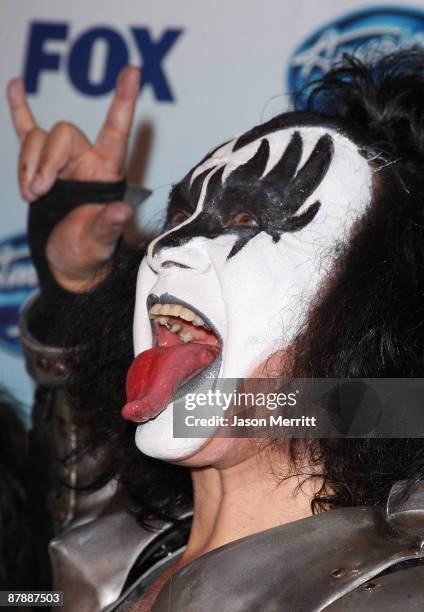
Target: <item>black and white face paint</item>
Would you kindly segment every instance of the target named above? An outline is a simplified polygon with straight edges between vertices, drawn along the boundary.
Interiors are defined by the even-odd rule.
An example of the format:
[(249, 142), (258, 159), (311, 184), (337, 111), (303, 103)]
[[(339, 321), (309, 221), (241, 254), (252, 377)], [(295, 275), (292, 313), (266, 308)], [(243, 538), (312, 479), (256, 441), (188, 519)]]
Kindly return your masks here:
[[(219, 377), (246, 377), (272, 354), (288, 346), (305, 320), (310, 304), (334, 263), (339, 248), (348, 238), (353, 224), (366, 210), (372, 195), (372, 169), (355, 144), (336, 129), (317, 125), (299, 125), (275, 130), (253, 139), (250, 133), (230, 141), (209, 154), (172, 192), (168, 215), (168, 229), (151, 243), (139, 270), (134, 325), (135, 355), (152, 347), (153, 339), (147, 304), (149, 296), (157, 296), (165, 303), (182, 303), (210, 324), (222, 341)], [(191, 455), (205, 443), (204, 439), (174, 439), (172, 433), (172, 402), (157, 417), (139, 426), (136, 437), (137, 448), (149, 455), (166, 460), (176, 460)], [(156, 306), (157, 314), (166, 318), (166, 311)]]

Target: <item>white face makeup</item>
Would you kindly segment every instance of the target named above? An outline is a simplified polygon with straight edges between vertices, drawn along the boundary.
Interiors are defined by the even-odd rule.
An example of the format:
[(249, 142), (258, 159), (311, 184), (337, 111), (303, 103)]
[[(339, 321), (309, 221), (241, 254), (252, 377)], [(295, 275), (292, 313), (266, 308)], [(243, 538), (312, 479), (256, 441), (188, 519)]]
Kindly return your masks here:
[[(310, 304), (335, 261), (339, 247), (345, 243), (356, 220), (363, 215), (372, 198), (372, 169), (353, 142), (332, 128), (305, 125), (280, 129), (250, 141), (247, 135), (224, 144), (197, 166), (175, 190), (171, 199), (169, 215), (179, 224), (165, 232), (150, 244), (147, 255), (141, 265), (138, 277), (134, 326), (135, 355), (152, 348), (152, 331), (146, 301), (153, 294), (168, 303), (182, 302), (212, 325), (222, 341), (219, 376), (225, 378), (246, 377), (273, 353), (288, 346), (305, 320)], [(205, 444), (205, 439), (173, 439), (173, 403), (156, 417), (138, 426), (136, 445), (144, 453), (161, 459), (175, 461), (193, 454)]]

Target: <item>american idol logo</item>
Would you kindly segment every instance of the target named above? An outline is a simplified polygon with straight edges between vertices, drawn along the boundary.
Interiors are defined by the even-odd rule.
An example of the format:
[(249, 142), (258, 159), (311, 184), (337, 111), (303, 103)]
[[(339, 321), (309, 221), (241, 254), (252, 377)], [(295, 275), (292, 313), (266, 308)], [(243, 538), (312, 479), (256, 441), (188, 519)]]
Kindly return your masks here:
[(18, 329), (19, 313), (23, 304), (37, 286), (37, 276), (31, 261), (29, 249), (25, 235), (22, 234), (0, 241), (0, 347), (15, 353), (20, 353), (20, 346)]
[(424, 11), (406, 8), (386, 7), (377, 7), (346, 15), (321, 28), (310, 36), (296, 49), (289, 62), (288, 77), (288, 84), (290, 92), (298, 92), (308, 81), (318, 78), (339, 60), (345, 52), (354, 52), (358, 58), (370, 58), (374, 54), (384, 54), (413, 45), (424, 46)]

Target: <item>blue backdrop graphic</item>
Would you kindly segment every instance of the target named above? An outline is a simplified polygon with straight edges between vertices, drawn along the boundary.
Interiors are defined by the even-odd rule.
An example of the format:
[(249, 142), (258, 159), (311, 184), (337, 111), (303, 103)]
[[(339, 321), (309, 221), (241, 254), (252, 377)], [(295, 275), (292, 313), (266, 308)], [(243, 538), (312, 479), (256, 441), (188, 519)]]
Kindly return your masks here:
[(18, 328), (19, 313), (22, 305), (35, 290), (37, 285), (36, 273), (31, 261), (28, 245), (24, 233), (6, 239), (0, 242), (0, 349), (17, 354), (21, 353)]
[(398, 7), (382, 7), (363, 10), (339, 17), (333, 21), (321, 27), (298, 46), (289, 61), (287, 77), (289, 89), (294, 92), (301, 90), (306, 82), (319, 77), (322, 73), (326, 71), (347, 52), (354, 53), (358, 57), (364, 58), (369, 57), (376, 53), (390, 53), (404, 46), (417, 45), (423, 46), (424, 40), (424, 11), (420, 10)]

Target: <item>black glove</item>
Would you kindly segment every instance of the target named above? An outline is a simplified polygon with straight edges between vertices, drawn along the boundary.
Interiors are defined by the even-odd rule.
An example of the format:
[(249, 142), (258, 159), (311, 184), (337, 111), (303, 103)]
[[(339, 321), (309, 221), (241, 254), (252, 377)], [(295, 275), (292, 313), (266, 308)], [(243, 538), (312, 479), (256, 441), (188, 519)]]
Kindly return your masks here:
[(122, 200), (126, 187), (126, 181), (113, 182), (94, 182), (58, 180), (46, 195), (29, 205), (28, 222), (28, 240), (34, 265), (37, 271), (41, 293), (39, 298), (32, 309), (29, 324), (30, 330), (40, 341), (56, 345), (60, 344), (61, 334), (53, 323), (61, 318), (61, 313), (78, 298), (78, 295), (65, 290), (56, 281), (51, 271), (46, 255), (47, 241), (54, 227), (70, 212), (79, 206), (89, 203), (105, 203)]

